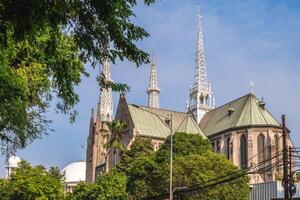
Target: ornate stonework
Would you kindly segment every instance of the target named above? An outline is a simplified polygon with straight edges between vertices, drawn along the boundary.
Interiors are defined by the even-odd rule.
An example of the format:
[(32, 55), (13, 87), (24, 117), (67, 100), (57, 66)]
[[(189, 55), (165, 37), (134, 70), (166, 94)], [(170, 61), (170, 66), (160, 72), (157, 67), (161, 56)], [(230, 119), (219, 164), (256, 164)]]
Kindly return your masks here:
[(194, 79), (194, 83), (192, 84), (190, 89), (188, 105), (187, 104), (188, 110), (192, 112), (196, 119), (197, 123), (199, 123), (206, 112), (212, 109), (214, 109), (215, 105), (215, 100), (213, 94), (211, 90), (211, 85), (208, 83), (207, 76), (205, 61), (204, 47), (203, 42), (202, 21), (201, 22), (202, 17), (199, 13), (198, 16), (198, 32), (197, 45), (195, 65)]
[[(112, 121), (113, 107), (112, 91), (111, 88), (107, 89), (103, 88), (101, 88), (99, 101), (100, 109), (99, 113), (100, 111), (101, 120), (110, 122)], [(102, 69), (102, 73), (105, 77), (106, 80), (111, 81), (112, 81), (110, 69), (110, 65), (108, 60), (105, 60), (103, 63)]]
[(151, 68), (150, 72), (149, 85), (147, 90), (148, 98), (148, 106), (154, 108), (158, 108), (160, 107), (159, 102), (159, 98), (160, 90), (158, 86), (157, 69), (156, 65), (155, 54), (153, 50), (153, 57), (151, 63)]
[[(96, 116), (96, 121), (94, 121), (94, 111), (92, 110), (90, 122), (89, 135), (87, 141), (86, 164), (86, 182), (94, 182), (96, 177), (97, 173), (101, 173), (101, 168), (105, 169), (106, 157), (107, 152), (105, 146), (109, 137), (110, 132), (106, 123), (112, 121), (113, 108), (112, 93), (111, 89), (100, 88), (100, 94)], [(109, 63), (109, 61), (105, 60), (102, 67), (102, 73), (107, 81), (112, 81)], [(100, 172), (96, 172), (100, 170)]]

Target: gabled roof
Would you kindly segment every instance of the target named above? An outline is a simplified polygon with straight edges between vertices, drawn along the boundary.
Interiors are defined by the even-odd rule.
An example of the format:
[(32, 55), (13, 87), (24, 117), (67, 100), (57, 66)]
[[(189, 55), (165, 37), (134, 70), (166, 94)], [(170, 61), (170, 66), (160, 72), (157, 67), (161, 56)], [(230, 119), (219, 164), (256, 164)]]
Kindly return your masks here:
[(164, 109), (160, 109), (143, 106), (139, 106), (131, 104), (128, 104), (128, 108), (135, 128), (137, 132), (137, 135), (148, 137), (152, 137), (164, 139), (170, 134), (170, 130), (168, 126), (165, 121), (166, 117), (170, 116), (172, 113), (172, 122), (173, 132), (184, 132), (194, 134), (198, 134), (205, 138), (206, 138), (203, 132), (199, 127), (190, 114), (186, 113), (173, 111)]
[(200, 123), (201, 128), (207, 136), (210, 136), (217, 133), (230, 129), (244, 127), (257, 127), (261, 126), (264, 127), (268, 126), (275, 127), (280, 127), (280, 124), (278, 122), (264, 106), (260, 106), (260, 102), (254, 95), (250, 93), (224, 105), (217, 108), (205, 114)]

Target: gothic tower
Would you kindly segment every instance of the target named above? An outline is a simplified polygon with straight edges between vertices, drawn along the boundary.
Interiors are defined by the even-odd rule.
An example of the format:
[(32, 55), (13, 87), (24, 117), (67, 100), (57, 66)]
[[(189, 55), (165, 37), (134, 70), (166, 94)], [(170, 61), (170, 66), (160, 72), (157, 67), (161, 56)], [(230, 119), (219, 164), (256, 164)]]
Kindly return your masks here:
[[(112, 92), (111, 88), (105, 89), (106, 88), (101, 88), (100, 91), (100, 97), (99, 102), (100, 110), (99, 108), (100, 116), (102, 121), (106, 121), (110, 122), (112, 121), (113, 107)], [(107, 81), (112, 81), (110, 69), (110, 65), (108, 59), (104, 60), (102, 69), (102, 73)]]
[(154, 108), (159, 108), (159, 98), (160, 90), (158, 86), (157, 69), (156, 65), (155, 54), (154, 49), (153, 51), (153, 55), (151, 63), (150, 77), (149, 81), (149, 85), (147, 89), (148, 99), (148, 106)]
[[(109, 130), (105, 122), (112, 122), (113, 107), (112, 96), (112, 92), (111, 88), (108, 89), (102, 88), (100, 90), (100, 94), (96, 116), (96, 120), (94, 120), (94, 110), (92, 110), (91, 117), (90, 121), (89, 134), (87, 141), (86, 164), (86, 182), (94, 182), (97, 175), (97, 170), (104, 166), (106, 161), (106, 149), (104, 146), (108, 139), (109, 134)], [(102, 73), (107, 81), (112, 81), (111, 76), (109, 61), (105, 60), (102, 67)]]
[(206, 70), (204, 50), (203, 40), (202, 23), (202, 17), (199, 12), (198, 15), (198, 33), (196, 53), (194, 78), (194, 82), (191, 86), (190, 88), (188, 106), (187, 104), (188, 110), (192, 112), (197, 122), (198, 123), (199, 123), (206, 112), (212, 109), (214, 109), (215, 105), (215, 100), (213, 94), (211, 90), (211, 85), (208, 83)]

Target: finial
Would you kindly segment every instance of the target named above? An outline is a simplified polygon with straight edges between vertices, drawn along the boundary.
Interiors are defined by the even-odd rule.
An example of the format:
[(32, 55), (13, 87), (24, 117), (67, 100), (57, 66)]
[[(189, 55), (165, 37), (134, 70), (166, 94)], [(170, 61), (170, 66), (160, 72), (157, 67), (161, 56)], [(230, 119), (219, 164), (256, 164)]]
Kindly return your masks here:
[(153, 45), (152, 54), (152, 64), (155, 64), (156, 60), (155, 59), (155, 45)]
[(198, 6), (198, 10), (197, 13), (198, 17), (201, 17), (200, 6)]
[(254, 85), (253, 81), (249, 81), (250, 89), (250, 93), (253, 94), (253, 89)]

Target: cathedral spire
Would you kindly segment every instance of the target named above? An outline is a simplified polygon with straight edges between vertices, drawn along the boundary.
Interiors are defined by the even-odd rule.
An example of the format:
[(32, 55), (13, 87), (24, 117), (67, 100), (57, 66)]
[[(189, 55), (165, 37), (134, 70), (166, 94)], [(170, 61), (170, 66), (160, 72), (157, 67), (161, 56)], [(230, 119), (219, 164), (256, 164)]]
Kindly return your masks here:
[[(105, 89), (107, 88), (101, 88), (100, 91), (100, 96), (98, 105), (97, 116), (97, 123), (100, 118), (101, 118), (101, 121), (108, 121), (108, 122), (112, 121), (113, 107), (112, 93), (112, 89), (111, 88)], [(112, 81), (110, 69), (110, 64), (107, 58), (103, 61), (102, 70), (102, 74), (105, 78), (108, 81)]]
[(197, 37), (196, 56), (195, 63), (194, 80), (192, 85), (190, 89), (189, 100), (189, 105), (188, 110), (192, 112), (196, 119), (198, 124), (206, 112), (214, 108), (215, 106), (215, 102), (212, 91), (211, 90), (211, 86), (208, 82), (205, 61), (204, 46), (203, 42), (202, 19), (202, 15), (201, 17), (200, 13), (198, 9), (198, 30)]
[(157, 71), (156, 63), (155, 52), (154, 47), (153, 50), (153, 54), (151, 62), (151, 67), (150, 74), (149, 85), (147, 90), (148, 98), (148, 106), (151, 107), (155, 108), (159, 108), (159, 96), (160, 90), (158, 86)]
[(194, 86), (196, 86), (200, 87), (201, 90), (209, 90), (209, 85), (208, 87), (206, 68), (205, 61), (204, 46), (203, 41), (202, 22), (202, 15), (201, 17), (199, 10), (198, 13), (198, 28), (197, 41), (196, 58), (195, 62), (196, 62), (195, 68), (194, 81)]
[(90, 128), (93, 127), (94, 123), (94, 109), (92, 109), (91, 112), (90, 124)]

